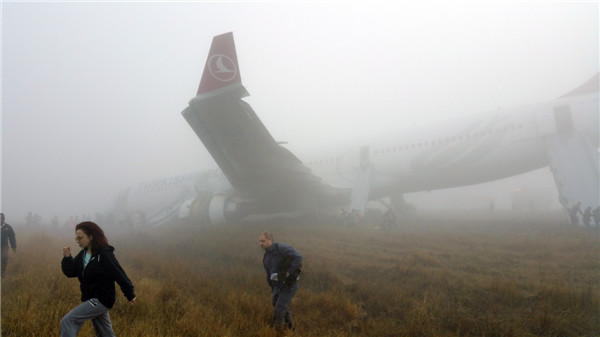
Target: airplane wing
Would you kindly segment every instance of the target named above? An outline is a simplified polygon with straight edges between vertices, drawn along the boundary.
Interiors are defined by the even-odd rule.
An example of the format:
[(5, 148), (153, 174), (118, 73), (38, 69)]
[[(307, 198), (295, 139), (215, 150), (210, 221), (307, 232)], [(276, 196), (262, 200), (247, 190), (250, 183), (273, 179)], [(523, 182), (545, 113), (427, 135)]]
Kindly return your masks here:
[(322, 194), (335, 193), (316, 176), (291, 152), (276, 142), (252, 109), (242, 98), (250, 95), (242, 85), (232, 32), (214, 37), (197, 93), (182, 114), (206, 147), (224, 173), (234, 189), (238, 200), (268, 200), (279, 205), (275, 207), (295, 208), (302, 198), (317, 191)]

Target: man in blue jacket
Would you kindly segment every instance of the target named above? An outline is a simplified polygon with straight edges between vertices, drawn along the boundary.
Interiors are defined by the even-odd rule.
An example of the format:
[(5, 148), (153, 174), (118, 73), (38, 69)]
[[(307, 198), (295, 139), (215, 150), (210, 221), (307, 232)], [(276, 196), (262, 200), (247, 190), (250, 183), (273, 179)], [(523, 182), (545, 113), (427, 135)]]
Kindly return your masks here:
[(263, 258), (263, 263), (267, 277), (267, 281), (272, 291), (272, 303), (274, 307), (273, 320), (273, 326), (276, 330), (280, 331), (286, 328), (293, 329), (294, 327), (289, 308), (292, 299), (298, 290), (298, 286), (297, 281), (301, 272), (302, 262), (302, 257), (300, 253), (289, 245), (278, 242), (273, 242), (273, 237), (270, 232), (266, 231), (260, 234), (259, 239), (260, 246), (265, 252)]

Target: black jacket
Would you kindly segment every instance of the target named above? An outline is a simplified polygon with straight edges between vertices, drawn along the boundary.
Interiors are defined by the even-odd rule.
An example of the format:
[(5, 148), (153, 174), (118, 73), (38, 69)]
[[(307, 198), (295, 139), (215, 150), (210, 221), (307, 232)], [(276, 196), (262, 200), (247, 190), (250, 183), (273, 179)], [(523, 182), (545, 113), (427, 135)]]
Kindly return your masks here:
[[(271, 288), (282, 285), (284, 283), (271, 277), (274, 274), (282, 274), (281, 277), (284, 278), (286, 273), (292, 274), (295, 278), (300, 274), (302, 265), (302, 255), (292, 247), (284, 243), (274, 242), (265, 252), (263, 258), (263, 264), (267, 277), (267, 281)], [(289, 280), (293, 282), (294, 280)]]
[(17, 246), (16, 241), (16, 239), (14, 231), (10, 225), (6, 223), (1, 228), (1, 248), (4, 249), (8, 249), (9, 241), (12, 248), (12, 249), (16, 251)]
[(106, 246), (100, 250), (97, 254), (92, 256), (84, 270), (83, 265), (83, 258), (85, 250), (81, 250), (79, 254), (74, 258), (72, 256), (64, 257), (61, 262), (62, 271), (68, 277), (78, 277), (82, 294), (81, 299), (82, 302), (96, 297), (107, 308), (112, 308), (115, 302), (115, 286), (114, 282), (117, 282), (125, 296), (129, 301), (135, 298), (134, 287), (117, 260), (113, 254), (114, 248), (111, 246)]

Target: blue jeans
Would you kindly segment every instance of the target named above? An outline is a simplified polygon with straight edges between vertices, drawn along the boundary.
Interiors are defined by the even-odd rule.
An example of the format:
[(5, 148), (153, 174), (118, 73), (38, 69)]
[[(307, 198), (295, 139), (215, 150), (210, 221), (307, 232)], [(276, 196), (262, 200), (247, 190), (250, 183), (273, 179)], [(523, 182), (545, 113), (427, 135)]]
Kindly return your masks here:
[(280, 322), (284, 322), (291, 326), (293, 325), (291, 315), (289, 311), (289, 306), (292, 299), (298, 290), (298, 285), (296, 282), (294, 285), (290, 286), (286, 284), (278, 284), (272, 288), (272, 303), (274, 307), (273, 319), (274, 323)]
[(115, 337), (110, 318), (108, 313), (109, 309), (102, 305), (95, 297), (89, 300), (84, 302), (72, 310), (61, 319), (60, 332), (60, 337), (76, 337), (84, 322), (91, 319), (97, 337)]

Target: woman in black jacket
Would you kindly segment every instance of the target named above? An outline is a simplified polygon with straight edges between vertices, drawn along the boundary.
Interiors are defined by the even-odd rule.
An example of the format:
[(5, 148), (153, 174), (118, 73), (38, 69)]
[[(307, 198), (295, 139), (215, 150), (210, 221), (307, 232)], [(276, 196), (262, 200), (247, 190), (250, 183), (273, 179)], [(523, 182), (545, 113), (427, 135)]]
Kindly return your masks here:
[(128, 301), (133, 304), (136, 299), (133, 285), (113, 254), (114, 248), (109, 245), (103, 231), (97, 224), (87, 221), (76, 225), (76, 241), (82, 250), (73, 258), (70, 252), (70, 247), (63, 247), (62, 272), (68, 277), (78, 277), (80, 284), (80, 288), (82, 293), (81, 298), (82, 303), (67, 314), (61, 319), (60, 337), (75, 337), (86, 320), (91, 320), (97, 336), (108, 337), (115, 336), (108, 312), (113, 306), (115, 302), (115, 282), (117, 282)]

